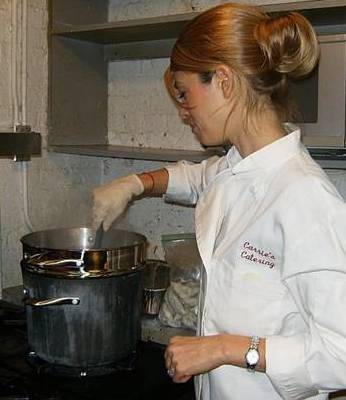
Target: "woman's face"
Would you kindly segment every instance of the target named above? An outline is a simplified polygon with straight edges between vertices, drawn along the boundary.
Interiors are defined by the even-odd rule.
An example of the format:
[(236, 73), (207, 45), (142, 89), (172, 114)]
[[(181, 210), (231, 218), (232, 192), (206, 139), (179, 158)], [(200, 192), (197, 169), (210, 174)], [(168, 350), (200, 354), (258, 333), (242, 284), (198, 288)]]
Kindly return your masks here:
[(175, 71), (174, 76), (175, 85), (178, 100), (181, 106), (178, 106), (180, 116), (184, 123), (188, 124), (200, 143), (205, 146), (213, 146), (225, 144), (225, 127), (229, 112), (228, 102), (224, 95), (222, 88), (222, 80), (215, 73), (211, 82), (205, 83), (202, 82), (199, 74), (191, 72), (179, 71)]

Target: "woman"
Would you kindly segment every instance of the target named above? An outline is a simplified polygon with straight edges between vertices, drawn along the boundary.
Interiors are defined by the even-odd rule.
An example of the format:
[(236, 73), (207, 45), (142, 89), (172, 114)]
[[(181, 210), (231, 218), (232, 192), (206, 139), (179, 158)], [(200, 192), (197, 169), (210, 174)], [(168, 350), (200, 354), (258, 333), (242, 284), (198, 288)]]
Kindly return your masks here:
[(300, 130), (282, 122), (290, 119), (292, 109), (287, 103), (287, 80), (308, 74), (318, 62), (318, 47), (315, 35), (307, 20), (297, 13), (271, 18), (254, 8), (233, 4), (224, 4), (202, 13), (187, 25), (174, 46), (170, 66), (165, 75), (166, 84), (178, 107), (180, 116), (204, 146), (232, 144), (228, 154), (220, 158), (214, 157), (196, 165), (182, 162), (164, 169), (118, 179), (94, 190), (94, 227), (103, 223), (106, 230), (134, 197), (141, 195), (163, 194), (171, 201), (196, 205), (196, 238), (204, 266), (200, 296), (198, 337), (173, 337), (165, 351), (165, 360), (168, 372), (177, 384), (196, 376), (196, 396), (205, 399), (326, 399), (329, 392), (346, 387), (346, 208), (343, 200), (320, 167), (313, 161), (300, 141)]

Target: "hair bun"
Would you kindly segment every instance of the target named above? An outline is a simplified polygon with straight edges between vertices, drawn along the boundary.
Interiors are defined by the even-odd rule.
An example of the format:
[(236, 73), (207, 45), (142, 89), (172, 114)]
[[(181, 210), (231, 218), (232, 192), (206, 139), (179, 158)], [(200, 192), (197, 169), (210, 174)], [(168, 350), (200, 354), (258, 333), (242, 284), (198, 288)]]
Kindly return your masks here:
[(293, 12), (291, 13), (261, 20), (256, 27), (254, 32), (255, 38), (262, 50), (264, 56), (263, 71), (275, 71), (289, 76), (295, 78), (301, 77), (311, 72), (317, 63), (319, 55), (317, 38), (313, 29), (305, 17), (298, 13)]

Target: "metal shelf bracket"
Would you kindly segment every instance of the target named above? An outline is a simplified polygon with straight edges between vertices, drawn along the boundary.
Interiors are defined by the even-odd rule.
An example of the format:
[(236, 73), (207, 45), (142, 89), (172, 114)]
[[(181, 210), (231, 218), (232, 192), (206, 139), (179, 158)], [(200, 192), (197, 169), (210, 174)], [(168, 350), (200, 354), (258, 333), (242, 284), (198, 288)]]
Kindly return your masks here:
[(0, 132), (0, 157), (5, 158), (9, 158), (15, 161), (26, 161), (30, 160), (31, 156), (41, 156), (41, 137), (40, 133), (31, 131), (31, 127), (27, 125), (17, 125), (15, 128), (15, 132)]

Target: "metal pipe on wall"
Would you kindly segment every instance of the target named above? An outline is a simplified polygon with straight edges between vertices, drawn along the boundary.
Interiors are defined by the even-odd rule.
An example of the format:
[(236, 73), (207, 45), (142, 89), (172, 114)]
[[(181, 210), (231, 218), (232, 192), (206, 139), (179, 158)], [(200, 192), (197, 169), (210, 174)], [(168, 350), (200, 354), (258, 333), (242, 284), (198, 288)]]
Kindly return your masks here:
[[(27, 24), (28, 14), (27, 9), (28, 7), (27, 0), (22, 0), (21, 25), (22, 29), (21, 30), (21, 119), (20, 121), (21, 125), (26, 125), (27, 121), (27, 110), (26, 106), (27, 98)], [(22, 191), (24, 206), (24, 221), (26, 226), (29, 231), (34, 231), (34, 228), (30, 218), (29, 209), (28, 173), (28, 163), (25, 161), (21, 161), (21, 181)]]
[(17, 0), (13, 0), (11, 4), (12, 5), (11, 12), (11, 26), (12, 32), (11, 39), (12, 37), (11, 44), (11, 87), (12, 119), (12, 128), (14, 132), (19, 122), (18, 102), (17, 81), (17, 47), (18, 49), (17, 42), (17, 18), (18, 4)]
[(27, 92), (27, 16), (28, 18), (27, 11), (27, 0), (22, 0), (22, 19), (21, 23), (22, 29), (22, 63), (21, 72), (21, 92), (22, 96), (21, 103), (22, 114), (21, 123), (26, 126), (27, 120), (27, 112), (26, 108)]

